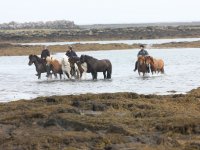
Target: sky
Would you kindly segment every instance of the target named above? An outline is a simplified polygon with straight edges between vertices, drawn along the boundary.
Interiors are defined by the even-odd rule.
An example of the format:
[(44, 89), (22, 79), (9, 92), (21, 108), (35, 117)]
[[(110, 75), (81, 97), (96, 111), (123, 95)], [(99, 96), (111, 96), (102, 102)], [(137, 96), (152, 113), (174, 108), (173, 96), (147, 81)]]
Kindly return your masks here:
[(67, 20), (74, 21), (77, 25), (92, 24), (107, 24), (114, 23), (112, 24), (125, 23), (142, 23), (165, 22), (183, 22), (200, 21), (200, 0), (1, 0), (0, 19), (0, 23), (5, 23), (12, 21), (20, 22), (41, 21)]

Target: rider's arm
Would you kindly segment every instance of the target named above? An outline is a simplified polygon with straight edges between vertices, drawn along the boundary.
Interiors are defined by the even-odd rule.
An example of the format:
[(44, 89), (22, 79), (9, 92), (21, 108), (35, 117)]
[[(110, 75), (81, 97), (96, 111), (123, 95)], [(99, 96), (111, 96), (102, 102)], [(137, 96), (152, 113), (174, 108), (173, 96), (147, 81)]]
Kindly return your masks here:
[(140, 54), (140, 50), (137, 55), (138, 58)]
[(146, 55), (150, 55), (149, 54), (146, 50)]

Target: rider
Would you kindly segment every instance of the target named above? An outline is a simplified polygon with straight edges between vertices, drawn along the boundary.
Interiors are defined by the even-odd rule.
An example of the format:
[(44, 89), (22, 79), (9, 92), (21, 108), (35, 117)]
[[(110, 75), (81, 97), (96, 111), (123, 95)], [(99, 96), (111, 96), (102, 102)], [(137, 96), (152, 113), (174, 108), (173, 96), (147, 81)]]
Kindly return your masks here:
[(73, 50), (72, 46), (68, 46), (69, 49), (66, 53), (67, 56), (70, 57), (77, 57), (77, 55), (75, 51)]
[(47, 71), (47, 75), (45, 76), (49, 77), (50, 73), (51, 68), (50, 70), (50, 64), (48, 64), (46, 63), (46, 59), (49, 55), (50, 57), (50, 52), (47, 48), (47, 46), (44, 46), (44, 49), (42, 50), (41, 57), (43, 61), (43, 63), (45, 66)]
[[(137, 57), (142, 56), (148, 56), (149, 55), (147, 51), (147, 50), (144, 49), (144, 45), (140, 45), (140, 49), (142, 49), (138, 52)], [(135, 71), (138, 69), (138, 61), (136, 61), (135, 66), (134, 72)], [(147, 66), (147, 70), (149, 74), (150, 71), (149, 66)]]

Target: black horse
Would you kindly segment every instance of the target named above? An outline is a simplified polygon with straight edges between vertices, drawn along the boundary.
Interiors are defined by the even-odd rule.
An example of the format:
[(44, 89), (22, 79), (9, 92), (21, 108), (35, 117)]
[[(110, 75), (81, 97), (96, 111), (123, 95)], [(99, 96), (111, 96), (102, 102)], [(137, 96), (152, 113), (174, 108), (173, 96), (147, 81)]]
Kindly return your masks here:
[[(43, 73), (47, 72), (46, 67), (46, 62), (41, 58), (36, 55), (29, 55), (29, 63), (28, 64), (29, 66), (33, 64), (33, 62), (36, 68), (37, 74), (36, 74), (38, 77), (39, 80), (41, 77), (41, 73)], [(58, 77), (56, 76), (58, 75), (54, 74), (55, 77)]]
[[(103, 72), (104, 78), (105, 79), (111, 79), (112, 69), (112, 65), (110, 61), (111, 60), (105, 59), (99, 60), (90, 56), (86, 55), (81, 55), (80, 60), (81, 63), (84, 63), (84, 61), (87, 65), (87, 73), (91, 73), (93, 78), (93, 80), (97, 79), (97, 72)], [(107, 72), (107, 76), (106, 74)]]

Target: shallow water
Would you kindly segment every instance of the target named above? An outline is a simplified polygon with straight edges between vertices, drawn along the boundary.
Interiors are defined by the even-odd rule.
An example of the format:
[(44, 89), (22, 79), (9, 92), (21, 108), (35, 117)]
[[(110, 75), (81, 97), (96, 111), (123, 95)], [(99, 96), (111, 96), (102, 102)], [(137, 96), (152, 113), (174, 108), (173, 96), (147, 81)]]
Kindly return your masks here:
[[(87, 79), (80, 81), (58, 80), (59, 79), (47, 80), (45, 76), (47, 74), (42, 74), (42, 79), (38, 80), (36, 76), (35, 65), (28, 66), (28, 56), (20, 56), (0, 57), (0, 102), (6, 102), (21, 99), (27, 99), (34, 98), (39, 96), (62, 95), (72, 94), (89, 93), (119, 92), (135, 92), (143, 94), (169, 94), (174, 91), (178, 93), (184, 93), (192, 89), (200, 86), (200, 80), (199, 76), (200, 72), (200, 60), (199, 51), (200, 49), (189, 48), (187, 49), (153, 49), (149, 50), (149, 54), (157, 58), (163, 58), (165, 62), (165, 70), (166, 74), (162, 75), (153, 75), (155, 76), (148, 75), (145, 77), (139, 77), (138, 73), (133, 72), (133, 68), (138, 50), (119, 50), (107, 51), (85, 52), (78, 53), (78, 55), (83, 54), (87, 54), (99, 59), (104, 58), (109, 58), (113, 65), (113, 69), (112, 80), (103, 80), (102, 72), (98, 74), (98, 81), (91, 81), (91, 74), (87, 74)], [(61, 53), (54, 56), (60, 59), (65, 53)]]
[(147, 45), (156, 44), (161, 44), (173, 42), (187, 42), (200, 41), (200, 38), (180, 38), (178, 39), (151, 39), (135, 40), (122, 40), (106, 41), (85, 41), (69, 42), (54, 42), (38, 43), (19, 43), (22, 45), (44, 45), (48, 46), (53, 45), (59, 45), (74, 44), (81, 43), (79, 44), (95, 43), (104, 44), (121, 43), (130, 45), (135, 44), (149, 44)]

